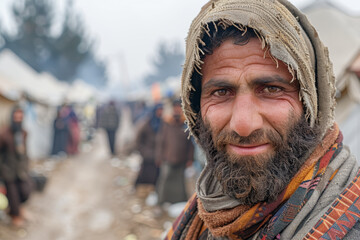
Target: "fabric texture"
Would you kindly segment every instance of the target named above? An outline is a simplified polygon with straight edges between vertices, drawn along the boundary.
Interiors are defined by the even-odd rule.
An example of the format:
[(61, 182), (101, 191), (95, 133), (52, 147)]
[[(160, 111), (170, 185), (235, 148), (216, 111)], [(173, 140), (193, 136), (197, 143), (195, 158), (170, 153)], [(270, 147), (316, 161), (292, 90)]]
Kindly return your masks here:
[[(303, 238), (308, 234), (314, 234), (316, 226), (324, 226), (324, 219), (329, 219), (333, 216), (327, 217), (330, 213), (338, 213), (339, 216), (330, 224), (326, 225), (327, 229), (323, 228), (322, 232), (330, 231), (325, 239), (342, 239), (337, 237), (344, 237), (346, 233), (350, 231), (349, 236), (352, 236), (351, 224), (357, 226), (356, 223), (359, 218), (360, 210), (359, 200), (360, 190), (357, 186), (360, 184), (358, 168), (354, 157), (350, 155), (347, 147), (342, 147), (340, 135), (332, 146), (310, 170), (297, 189), (286, 202), (278, 207), (266, 217), (264, 213), (270, 209), (272, 204), (261, 204), (264, 206), (244, 211), (251, 217), (244, 220), (245, 213), (241, 218), (232, 219), (232, 213), (240, 209), (222, 210), (204, 216), (204, 210), (200, 201), (195, 194), (189, 201), (183, 212), (175, 222), (165, 239), (201, 239), (208, 234), (207, 228), (209, 228), (215, 239), (281, 239), (319, 239), (317, 238)], [(348, 209), (340, 208), (340, 215), (338, 209), (334, 210), (339, 202), (344, 203), (344, 199), (347, 199), (347, 194), (353, 194), (355, 200), (351, 202), (345, 202)], [(216, 226), (221, 234), (230, 234), (229, 238), (222, 238), (225, 236), (218, 236), (216, 230), (211, 230), (209, 225)], [(255, 223), (255, 228), (250, 228), (245, 231), (236, 231), (244, 225), (250, 225)], [(261, 224), (256, 227), (256, 221), (265, 217), (266, 222), (258, 222)], [(227, 221), (231, 227), (227, 229), (220, 226)], [(211, 224), (206, 218), (212, 218)], [(312, 179), (306, 179), (309, 175)], [(213, 217), (209, 215), (214, 214)]]
[(192, 98), (199, 97), (200, 89), (196, 89), (192, 81), (195, 73), (201, 74), (202, 57), (201, 46), (205, 44), (201, 38), (206, 34), (210, 34), (209, 26), (213, 25), (215, 29), (222, 27), (234, 26), (245, 31), (247, 27), (255, 29), (258, 34), (264, 49), (268, 46), (275, 61), (280, 60), (288, 65), (290, 71), (300, 84), (300, 97), (306, 109), (306, 116), (312, 126), (316, 124), (321, 126), (323, 136), (334, 121), (335, 95), (334, 78), (332, 68), (327, 49), (321, 42), (316, 31), (304, 15), (291, 4), (285, 0), (212, 0), (205, 5), (192, 23), (186, 41), (186, 55), (182, 78), (182, 102), (184, 111), (190, 131), (196, 137), (194, 130), (198, 114)]
[[(189, 239), (199, 239), (201, 235), (205, 232), (204, 226), (209, 229), (214, 237), (222, 237), (227, 236), (231, 239), (248, 239), (255, 235), (254, 239), (277, 239), (281, 236), (284, 239), (302, 239), (316, 223), (306, 224), (299, 230), (297, 226), (302, 225), (304, 220), (312, 222), (319, 219), (324, 213), (323, 205), (330, 207), (331, 202), (335, 200), (339, 194), (355, 176), (357, 172), (357, 168), (353, 168), (356, 163), (349, 155), (347, 149), (343, 150), (341, 132), (338, 136), (338, 129), (336, 128), (327, 135), (323, 144), (319, 146), (309, 158), (305, 165), (279, 197), (278, 200), (271, 203), (259, 203), (251, 208), (247, 206), (243, 206), (211, 212), (206, 211), (200, 198), (194, 197), (189, 201), (188, 208), (174, 224), (174, 231), (170, 231), (167, 239), (181, 239), (180, 236), (187, 236), (189, 231), (197, 233)], [(355, 189), (357, 185), (354, 184), (349, 186), (353, 199), (354, 206), (349, 209), (359, 215), (360, 211), (360, 205), (357, 209), (356, 204), (360, 194), (360, 188)], [(349, 215), (347, 211), (341, 208), (344, 216)], [(348, 197), (339, 197), (341, 203)], [(358, 218), (353, 218), (353, 221), (348, 221), (355, 224)], [(324, 232), (324, 224), (317, 223), (323, 227), (322, 232)], [(319, 203), (322, 211), (318, 212)], [(295, 224), (297, 227), (295, 232), (293, 229)], [(341, 186), (340, 190), (333, 187)], [(185, 228), (187, 225), (190, 225), (185, 232)], [(334, 205), (340, 205), (335, 201)], [(338, 211), (332, 211), (332, 213), (338, 213)], [(195, 220), (201, 218), (200, 222)], [(311, 209), (310, 218), (308, 215)], [(305, 214), (309, 219), (304, 218)], [(351, 204), (347, 201), (347, 206)], [(318, 233), (318, 231), (312, 230), (314, 232)], [(356, 179), (360, 179), (358, 175)], [(329, 145), (330, 142), (334, 143)]]

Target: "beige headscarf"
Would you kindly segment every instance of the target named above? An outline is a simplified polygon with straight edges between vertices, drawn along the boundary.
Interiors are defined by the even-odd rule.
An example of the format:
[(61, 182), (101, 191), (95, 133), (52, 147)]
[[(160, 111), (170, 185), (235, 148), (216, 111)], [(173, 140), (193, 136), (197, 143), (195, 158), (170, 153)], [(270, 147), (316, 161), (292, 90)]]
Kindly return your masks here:
[(192, 22), (186, 42), (186, 57), (182, 77), (182, 97), (183, 108), (190, 131), (194, 136), (194, 128), (198, 114), (192, 106), (194, 92), (199, 91), (192, 85), (192, 78), (195, 71), (200, 74), (202, 62), (200, 46), (205, 44), (202, 40), (203, 36), (209, 31), (209, 26), (220, 27), (235, 26), (243, 29), (247, 27), (255, 29), (261, 39), (263, 47), (268, 46), (273, 57), (286, 63), (290, 71), (300, 84), (300, 98), (304, 104), (306, 117), (312, 126), (320, 125), (322, 137), (334, 122), (335, 94), (334, 76), (327, 48), (323, 46), (314, 27), (310, 24), (307, 17), (286, 0), (211, 0), (203, 7), (198, 15)]

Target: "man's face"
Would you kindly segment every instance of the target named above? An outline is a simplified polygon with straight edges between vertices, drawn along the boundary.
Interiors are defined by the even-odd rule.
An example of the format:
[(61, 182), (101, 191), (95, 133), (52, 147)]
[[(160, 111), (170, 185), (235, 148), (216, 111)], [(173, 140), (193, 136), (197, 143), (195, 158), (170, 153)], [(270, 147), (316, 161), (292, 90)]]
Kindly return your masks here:
[[(253, 157), (257, 158), (273, 156), (276, 144), (269, 134), (277, 136), (284, 141), (290, 128), (300, 119), (303, 113), (303, 107), (299, 97), (298, 81), (293, 81), (286, 65), (279, 61), (279, 67), (272, 58), (261, 49), (261, 42), (256, 38), (251, 38), (247, 45), (234, 45), (232, 39), (223, 42), (212, 54), (205, 57), (202, 72), (201, 114), (205, 124), (210, 125), (215, 146), (222, 149), (235, 158), (240, 157)], [(242, 141), (226, 140), (223, 136), (235, 134), (246, 139)]]
[(299, 97), (298, 81), (293, 81), (286, 65), (279, 61), (279, 66), (261, 49), (260, 40), (253, 38), (244, 46), (234, 45), (232, 40), (225, 41), (210, 55), (205, 57), (202, 69), (203, 78), (200, 103), (202, 120), (199, 125), (199, 139), (208, 156), (209, 165), (222, 186), (224, 192), (245, 204), (254, 204), (261, 201), (274, 200), (300, 168), (304, 161), (303, 155), (316, 144), (316, 131), (309, 126), (303, 115), (303, 107)]
[(13, 115), (13, 121), (16, 123), (21, 123), (23, 120), (23, 112), (20, 110), (18, 110), (14, 112)]

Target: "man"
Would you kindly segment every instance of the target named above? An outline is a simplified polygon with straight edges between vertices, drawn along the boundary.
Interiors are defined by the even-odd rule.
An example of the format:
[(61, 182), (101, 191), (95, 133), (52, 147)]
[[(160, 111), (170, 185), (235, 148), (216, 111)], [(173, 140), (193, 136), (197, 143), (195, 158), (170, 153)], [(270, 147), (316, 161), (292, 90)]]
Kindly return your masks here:
[(181, 103), (179, 100), (175, 100), (172, 105), (173, 109), (172, 117), (170, 119), (166, 119), (157, 137), (156, 150), (156, 161), (160, 168), (160, 175), (157, 184), (158, 201), (159, 205), (166, 203), (186, 202), (188, 198), (185, 185), (185, 179), (184, 174), (186, 167), (192, 163), (194, 150), (192, 143), (187, 137), (187, 134), (183, 131), (185, 130), (184, 119), (181, 107)]
[(159, 167), (155, 164), (156, 140), (156, 135), (160, 132), (162, 124), (163, 104), (156, 104), (153, 109), (149, 115), (142, 124), (139, 129), (137, 133), (136, 140), (136, 148), (140, 153), (142, 157), (142, 161), (138, 175), (135, 182), (135, 188), (141, 184), (149, 184), (155, 188), (159, 173)]
[(206, 152), (207, 164), (198, 180), (196, 194), (189, 201), (183, 212), (175, 222), (165, 239), (359, 239), (360, 233), (359, 168), (348, 148), (342, 145), (342, 135), (334, 121), (335, 90), (333, 73), (327, 50), (322, 44), (315, 30), (304, 15), (286, 0), (215, 0), (207, 3), (192, 23), (187, 40), (186, 58), (182, 78), (183, 109), (191, 133)]
[(10, 126), (3, 129), (0, 133), (0, 179), (3, 179), (6, 187), (6, 193), (9, 203), (10, 208), (9, 213), (12, 219), (12, 223), (16, 226), (22, 226), (25, 220), (23, 212), (20, 205), (25, 202), (29, 197), (31, 190), (31, 184), (29, 174), (29, 162), (26, 147), (26, 138), (27, 134), (22, 127), (23, 113), (21, 107), (15, 106), (11, 114)]
[(117, 109), (114, 101), (110, 101), (104, 108), (100, 113), (100, 127), (104, 128), (107, 134), (109, 147), (112, 155), (113, 157), (116, 156), (116, 134), (119, 126), (120, 116), (120, 115)]

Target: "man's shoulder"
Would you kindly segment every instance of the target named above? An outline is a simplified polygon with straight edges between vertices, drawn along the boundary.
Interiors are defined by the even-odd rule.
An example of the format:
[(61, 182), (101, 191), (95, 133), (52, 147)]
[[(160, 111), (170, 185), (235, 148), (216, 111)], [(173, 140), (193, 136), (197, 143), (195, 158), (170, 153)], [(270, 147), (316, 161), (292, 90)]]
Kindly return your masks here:
[[(336, 199), (332, 202), (330, 206), (328, 206), (323, 210), (327, 209), (325, 213), (321, 215), (321, 216), (317, 222), (306, 236), (308, 237), (305, 239), (312, 239), (310, 238), (319, 239), (320, 237), (324, 237), (324, 239), (332, 239), (331, 236), (350, 236), (343, 239), (360, 239), (359, 235), (360, 227), (359, 223), (360, 219), (360, 172), (358, 167), (356, 163), (356, 169), (353, 169), (356, 174), (356, 176), (348, 180), (352, 180), (342, 191), (335, 195)], [(353, 236), (357, 236), (357, 238), (353, 238)]]

